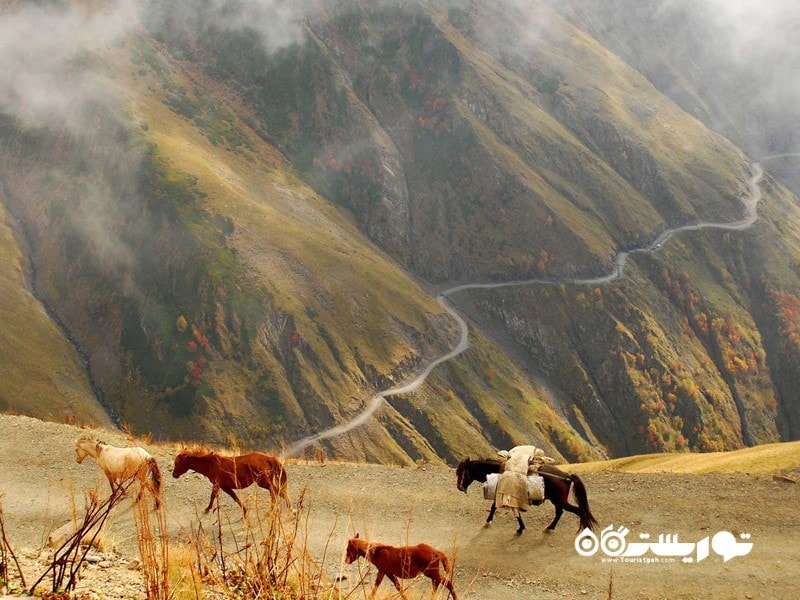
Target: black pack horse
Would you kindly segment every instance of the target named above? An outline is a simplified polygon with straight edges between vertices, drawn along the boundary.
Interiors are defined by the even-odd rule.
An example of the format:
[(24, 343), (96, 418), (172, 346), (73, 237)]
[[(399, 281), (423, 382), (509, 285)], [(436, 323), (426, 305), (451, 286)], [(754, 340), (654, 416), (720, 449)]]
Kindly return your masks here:
[[(594, 530), (598, 523), (590, 511), (585, 485), (576, 474), (568, 474), (551, 465), (542, 465), (537, 472), (544, 478), (545, 500), (550, 500), (555, 508), (555, 517), (545, 530), (553, 532), (565, 510), (577, 515), (579, 519), (579, 532), (586, 528)], [(500, 461), (491, 459), (473, 460), (466, 458), (460, 462), (456, 470), (458, 490), (466, 493), (468, 487), (474, 481), (485, 482), (488, 474), (502, 472), (502, 465)], [(493, 502), (486, 523), (492, 523), (496, 509), (496, 503)], [(570, 488), (578, 506), (570, 504), (569, 499)], [(525, 528), (520, 519), (520, 532)]]

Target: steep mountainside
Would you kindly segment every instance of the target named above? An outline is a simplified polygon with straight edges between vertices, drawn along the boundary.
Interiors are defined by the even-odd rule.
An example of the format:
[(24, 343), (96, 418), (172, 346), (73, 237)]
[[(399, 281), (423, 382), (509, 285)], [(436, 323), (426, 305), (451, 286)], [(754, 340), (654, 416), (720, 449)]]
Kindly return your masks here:
[[(404, 380), (455, 345), (460, 332), (431, 293), (459, 283), (540, 279), (537, 285), (454, 292), (450, 297), (470, 319), (470, 350), (437, 368), (418, 392), (393, 397), (366, 425), (320, 443), (330, 454), (373, 461), (457, 460), (464, 455), (529, 441), (571, 460), (652, 450), (723, 449), (800, 437), (800, 397), (792, 383), (799, 373), (800, 268), (796, 198), (767, 174), (757, 223), (747, 231), (683, 231), (654, 252), (631, 255), (621, 280), (585, 285), (575, 281), (612, 273), (620, 249), (647, 248), (667, 229), (698, 222), (734, 222), (746, 214), (753, 166), (740, 150), (657, 90), (651, 82), (545, 3), (310, 1), (287, 6), (246, 2), (159, 3), (142, 1), (100, 8), (78, 1), (44, 7), (18, 2), (5, 9), (21, 47), (48, 42), (25, 37), (25, 25), (44, 18), (87, 32), (65, 51), (42, 53), (40, 68), (0, 89), (0, 178), (8, 224), (16, 229), (31, 266), (31, 282), (18, 275), (0, 280), (14, 298), (36, 293), (87, 364), (99, 399), (134, 429), (168, 437), (222, 442), (232, 435), (250, 446), (280, 446), (354, 418), (376, 393)], [(37, 76), (63, 94), (63, 106), (23, 102)], [(27, 338), (31, 320), (0, 314), (17, 339)], [(63, 353), (35, 368), (64, 369)], [(6, 394), (13, 408), (23, 386), (17, 382)], [(3, 357), (25, 372), (35, 367)]]
[(4, 348), (0, 356), (0, 410), (20, 413), (52, 420), (76, 421), (110, 425), (109, 415), (96, 400), (80, 356), (32, 293), (27, 282), (25, 261), (19, 242), (8, 225), (8, 215), (0, 203), (0, 324), (0, 347)]
[[(797, 3), (778, 0), (766, 5), (708, 0), (700, 2), (684, 0), (644, 3), (629, 0), (565, 1), (550, 2), (553, 9), (587, 32), (643, 74), (660, 90), (683, 108), (729, 138), (754, 157), (796, 152), (800, 146), (800, 88), (796, 85), (800, 74), (800, 52), (793, 42), (800, 22), (800, 7)], [(796, 158), (790, 161), (771, 160), (769, 166), (798, 192), (800, 187)]]

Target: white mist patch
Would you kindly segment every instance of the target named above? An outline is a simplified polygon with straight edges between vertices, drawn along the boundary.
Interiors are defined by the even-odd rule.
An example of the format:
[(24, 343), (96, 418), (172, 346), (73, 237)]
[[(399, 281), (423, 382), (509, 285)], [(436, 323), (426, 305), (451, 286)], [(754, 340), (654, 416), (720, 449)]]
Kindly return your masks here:
[(122, 1), (94, 11), (79, 6), (59, 7), (25, 6), (5, 11), (0, 22), (0, 72), (4, 73), (0, 81), (0, 111), (26, 121), (64, 127), (75, 133), (83, 131), (88, 124), (83, 119), (87, 102), (97, 102), (107, 94), (81, 65), (79, 60), (122, 39), (138, 23), (132, 2)]

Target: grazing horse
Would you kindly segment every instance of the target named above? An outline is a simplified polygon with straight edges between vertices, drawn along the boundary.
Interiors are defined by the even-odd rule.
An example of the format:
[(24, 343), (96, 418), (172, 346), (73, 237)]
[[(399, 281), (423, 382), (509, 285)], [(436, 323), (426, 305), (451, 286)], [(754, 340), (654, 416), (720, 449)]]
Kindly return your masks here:
[(292, 507), (287, 492), (287, 476), (284, 468), (280, 461), (274, 457), (260, 452), (252, 452), (236, 456), (224, 456), (211, 451), (202, 451), (182, 450), (176, 456), (174, 462), (173, 477), (178, 478), (190, 469), (203, 475), (210, 480), (213, 486), (209, 503), (205, 510), (207, 514), (211, 509), (220, 489), (233, 498), (246, 514), (247, 510), (233, 490), (245, 488), (254, 483), (261, 487), (269, 490), (273, 503), (279, 495), (286, 501), (287, 506)]
[[(553, 532), (565, 510), (575, 514), (579, 517), (579, 531), (587, 528), (593, 531), (597, 523), (590, 510), (585, 486), (579, 477), (574, 474), (568, 474), (551, 465), (543, 465), (538, 470), (538, 474), (543, 477), (545, 486), (545, 494), (544, 499), (552, 502), (555, 508), (555, 517), (545, 530)], [(502, 462), (493, 459), (473, 460), (466, 458), (456, 468), (457, 480), (457, 489), (466, 493), (468, 487), (474, 481), (485, 482), (488, 474), (502, 472)], [(493, 503), (486, 524), (491, 523), (495, 513), (497, 503)], [(569, 503), (569, 494), (571, 486), (577, 507)], [(520, 532), (525, 528), (519, 516)]]
[(348, 540), (346, 551), (346, 563), (351, 564), (360, 557), (364, 557), (377, 568), (378, 574), (370, 597), (374, 596), (384, 577), (388, 577), (405, 600), (405, 596), (398, 579), (411, 579), (422, 573), (431, 580), (433, 590), (431, 597), (435, 595), (440, 585), (445, 585), (454, 600), (458, 600), (452, 584), (450, 562), (444, 553), (426, 544), (397, 547), (386, 544), (368, 542), (357, 535)]
[(76, 460), (80, 465), (87, 456), (93, 457), (108, 479), (113, 494), (121, 487), (123, 483), (135, 477), (140, 481), (141, 486), (137, 500), (141, 497), (145, 487), (149, 489), (154, 498), (156, 510), (160, 507), (161, 473), (156, 459), (143, 448), (139, 447), (115, 447), (84, 434), (76, 439)]

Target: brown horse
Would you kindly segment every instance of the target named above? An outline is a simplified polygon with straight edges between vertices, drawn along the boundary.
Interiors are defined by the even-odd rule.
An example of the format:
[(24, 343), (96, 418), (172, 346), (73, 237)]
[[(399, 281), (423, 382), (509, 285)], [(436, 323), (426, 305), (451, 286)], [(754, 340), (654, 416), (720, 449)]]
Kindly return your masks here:
[(204, 512), (208, 513), (211, 509), (220, 489), (233, 498), (246, 514), (246, 508), (233, 490), (245, 488), (255, 483), (261, 487), (269, 490), (274, 504), (278, 496), (284, 498), (288, 507), (292, 507), (287, 492), (287, 477), (284, 467), (275, 457), (259, 452), (252, 452), (236, 456), (224, 456), (211, 451), (200, 451), (182, 450), (176, 456), (174, 462), (173, 477), (178, 478), (190, 469), (207, 477), (213, 484), (210, 501)]
[(426, 544), (398, 547), (380, 543), (370, 543), (356, 535), (348, 540), (346, 551), (346, 563), (351, 564), (360, 557), (364, 557), (377, 568), (378, 572), (371, 596), (373, 597), (385, 576), (389, 578), (404, 599), (405, 596), (398, 579), (411, 579), (422, 573), (432, 580), (432, 597), (435, 595), (440, 585), (445, 585), (454, 600), (458, 600), (452, 584), (450, 562), (444, 553)]
[[(554, 519), (546, 529), (549, 533), (555, 529), (562, 515), (565, 510), (579, 516), (579, 531), (587, 528), (593, 531), (598, 523), (590, 511), (586, 489), (581, 479), (575, 474), (568, 474), (551, 465), (543, 465), (538, 470), (538, 474), (543, 477), (545, 486), (545, 500), (549, 500), (553, 503), (556, 513)], [(502, 462), (493, 459), (473, 460), (466, 458), (458, 466), (456, 471), (457, 479), (457, 489), (466, 493), (468, 486), (474, 481), (485, 482), (487, 474), (502, 472)], [(492, 523), (497, 504), (493, 503), (486, 523)], [(570, 504), (569, 499), (570, 487), (577, 502), (577, 506)], [(525, 527), (520, 516), (517, 517), (519, 525), (518, 533), (522, 533)]]

